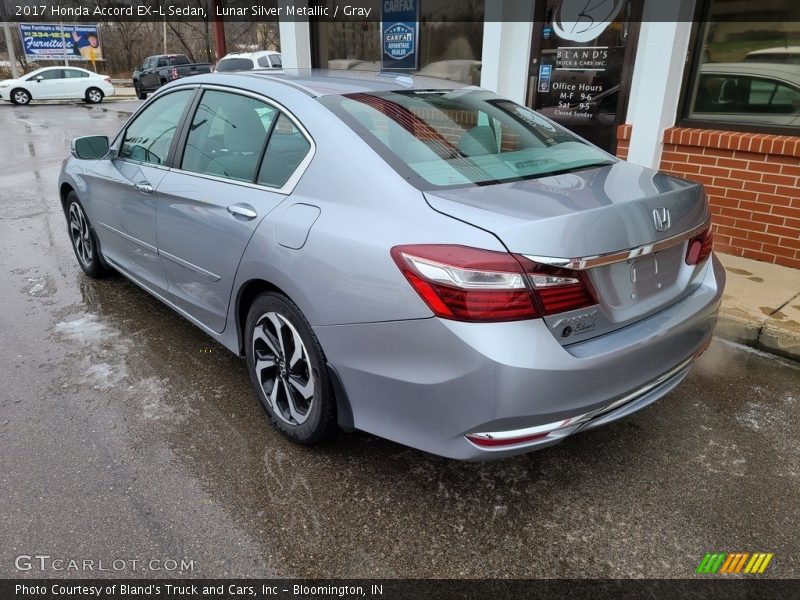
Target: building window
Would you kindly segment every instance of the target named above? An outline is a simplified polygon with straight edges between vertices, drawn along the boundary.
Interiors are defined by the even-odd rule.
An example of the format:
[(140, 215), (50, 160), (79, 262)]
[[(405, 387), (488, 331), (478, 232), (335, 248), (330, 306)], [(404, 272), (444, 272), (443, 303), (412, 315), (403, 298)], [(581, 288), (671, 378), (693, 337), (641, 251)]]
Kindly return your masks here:
[[(480, 80), (485, 0), (461, 0), (454, 2), (447, 0), (417, 0), (419, 8), (419, 36), (417, 41), (418, 63), (418, 74), (478, 85)], [(342, 21), (316, 21), (312, 23), (313, 64), (315, 68), (361, 71), (381, 71), (381, 25), (379, 20), (354, 22)], [(380, 0), (365, 0), (359, 5), (371, 8), (374, 15), (380, 15)], [(334, 0), (325, 0), (324, 4), (333, 11)]]
[(800, 127), (800, 22), (796, 21), (797, 0), (776, 0), (760, 2), (741, 2), (737, 0), (706, 0), (701, 4), (702, 18), (697, 26), (694, 62), (685, 87), (684, 125), (772, 132), (791, 130), (795, 135)]

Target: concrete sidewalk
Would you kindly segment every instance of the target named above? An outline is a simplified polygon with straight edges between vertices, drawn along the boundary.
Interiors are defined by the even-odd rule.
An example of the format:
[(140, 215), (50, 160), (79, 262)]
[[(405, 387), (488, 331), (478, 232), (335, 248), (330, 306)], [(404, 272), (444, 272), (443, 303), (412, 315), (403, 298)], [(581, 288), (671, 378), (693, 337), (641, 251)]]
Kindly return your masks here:
[(716, 334), (722, 338), (751, 346), (800, 361), (800, 270), (724, 254), (717, 254), (725, 268), (728, 277)]

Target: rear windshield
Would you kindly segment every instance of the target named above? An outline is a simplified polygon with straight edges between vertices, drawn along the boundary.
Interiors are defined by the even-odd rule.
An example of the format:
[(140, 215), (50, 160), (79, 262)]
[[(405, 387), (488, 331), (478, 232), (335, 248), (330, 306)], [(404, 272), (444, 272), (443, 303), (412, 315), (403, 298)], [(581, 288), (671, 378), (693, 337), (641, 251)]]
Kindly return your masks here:
[(174, 56), (169, 56), (169, 66), (177, 66), (191, 64), (189, 58), (185, 55), (178, 55)]
[(231, 58), (227, 59), (224, 59), (219, 62), (216, 67), (216, 72), (226, 72), (233, 71), (250, 70), (254, 68), (254, 64), (252, 60), (248, 58)]
[(420, 188), (484, 185), (535, 178), (613, 163), (613, 158), (528, 109), (483, 90), (411, 90), (324, 96), (320, 100), (364, 139), (379, 154), (402, 175)]

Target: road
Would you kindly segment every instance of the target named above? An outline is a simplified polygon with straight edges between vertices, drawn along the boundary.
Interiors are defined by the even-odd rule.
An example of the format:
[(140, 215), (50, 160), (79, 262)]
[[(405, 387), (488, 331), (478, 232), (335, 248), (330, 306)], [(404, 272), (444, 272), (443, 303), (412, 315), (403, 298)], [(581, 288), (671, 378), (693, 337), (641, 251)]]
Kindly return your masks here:
[[(58, 169), (75, 135), (115, 133), (136, 101), (91, 108), (75, 104), (17, 107), (0, 104), (0, 382), (0, 576), (98, 575), (94, 572), (16, 571), (16, 556), (42, 554), (68, 559), (147, 561), (104, 574), (133, 576), (456, 577), (690, 577), (706, 551), (774, 552), (767, 576), (800, 578), (800, 365), (716, 341), (677, 391), (640, 413), (538, 453), (494, 463), (468, 464), (438, 458), (363, 434), (341, 435), (335, 444), (311, 450), (293, 446), (270, 428), (249, 386), (244, 364), (186, 321), (120, 277), (94, 282), (82, 274), (70, 247), (56, 192)], [(160, 570), (150, 559), (191, 561), (184, 572)]]

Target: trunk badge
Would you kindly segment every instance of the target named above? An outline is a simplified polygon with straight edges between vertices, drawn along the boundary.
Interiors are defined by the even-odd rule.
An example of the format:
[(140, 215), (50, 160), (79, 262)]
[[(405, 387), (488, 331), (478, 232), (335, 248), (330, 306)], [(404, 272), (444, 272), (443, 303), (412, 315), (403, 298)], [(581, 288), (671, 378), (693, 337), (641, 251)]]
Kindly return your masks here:
[(656, 232), (662, 232), (667, 231), (671, 225), (670, 214), (667, 208), (663, 207), (660, 207), (653, 210), (653, 216)]

